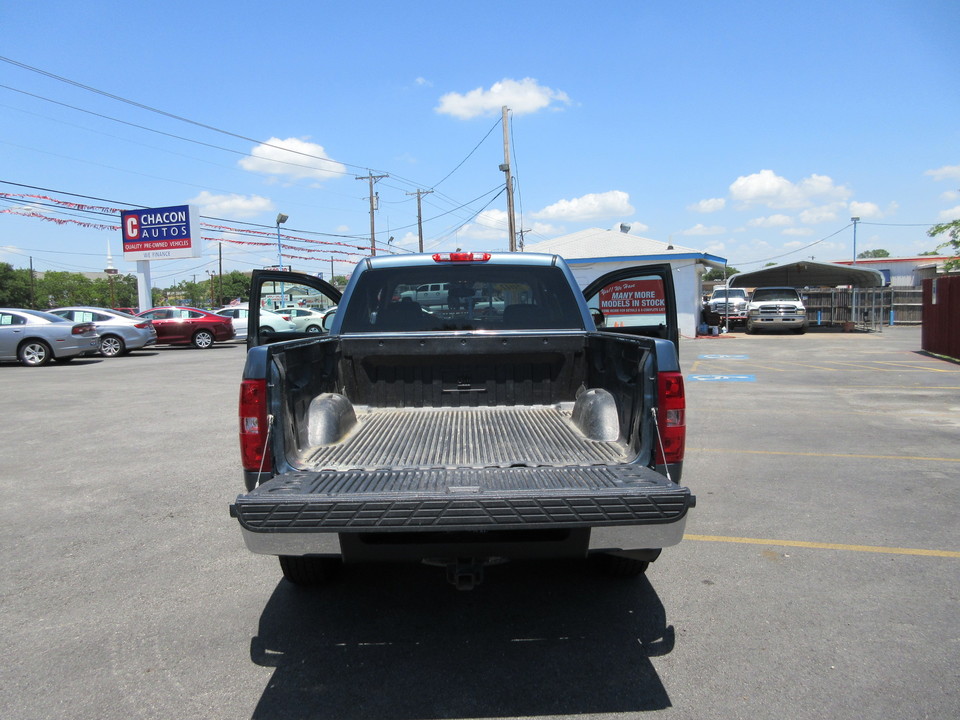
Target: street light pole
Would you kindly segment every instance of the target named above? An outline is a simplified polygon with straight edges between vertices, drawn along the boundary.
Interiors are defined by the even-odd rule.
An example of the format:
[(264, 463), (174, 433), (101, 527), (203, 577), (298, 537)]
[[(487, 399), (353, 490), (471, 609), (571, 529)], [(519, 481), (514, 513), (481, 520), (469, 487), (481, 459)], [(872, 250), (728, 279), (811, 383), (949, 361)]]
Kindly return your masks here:
[[(278, 263), (278, 272), (283, 270), (282, 252), (280, 229), (280, 225), (288, 220), (288, 215), (279, 212), (276, 219), (277, 235)], [(278, 303), (278, 308), (282, 306), (285, 293), (285, 283), (281, 282), (280, 300)]]
[(857, 244), (857, 225), (860, 220), (860, 217), (851, 217), (851, 221), (853, 224), (853, 263), (856, 264), (857, 260), (857, 250), (856, 252)]

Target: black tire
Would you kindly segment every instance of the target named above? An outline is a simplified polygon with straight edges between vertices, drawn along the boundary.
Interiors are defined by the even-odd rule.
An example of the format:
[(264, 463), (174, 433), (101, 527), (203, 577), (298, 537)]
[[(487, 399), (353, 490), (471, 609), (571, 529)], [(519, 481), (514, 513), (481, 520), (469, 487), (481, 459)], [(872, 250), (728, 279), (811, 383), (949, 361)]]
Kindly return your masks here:
[(101, 337), (100, 344), (100, 354), (106, 357), (116, 357), (124, 353), (126, 349), (123, 339), (115, 335), (106, 335)]
[(314, 587), (324, 584), (334, 576), (340, 566), (340, 559), (335, 557), (279, 556), (279, 562), (284, 578), (292, 584), (302, 587)]
[(748, 321), (745, 325), (745, 332), (748, 334), (755, 334), (756, 330), (754, 325)]
[(268, 335), (274, 333), (274, 329), (269, 326), (261, 326), (259, 329), (259, 335)]
[(209, 330), (201, 329), (194, 334), (192, 341), (193, 346), (199, 349), (206, 349), (212, 347), (215, 339), (213, 335)]
[(306, 332), (311, 333), (321, 333), (322, 329), (320, 326), (312, 324), (306, 327)]
[(804, 326), (797, 328), (794, 329), (794, 333), (798, 334), (799, 335), (805, 334), (807, 328)]
[(627, 578), (634, 577), (644, 574), (649, 566), (649, 561), (639, 560), (634, 559), (611, 554), (598, 554), (591, 557), (597, 568), (604, 574), (613, 577)]
[(32, 339), (22, 343), (18, 349), (17, 357), (21, 364), (28, 367), (39, 367), (48, 364), (53, 357), (52, 348), (45, 342), (38, 339)]

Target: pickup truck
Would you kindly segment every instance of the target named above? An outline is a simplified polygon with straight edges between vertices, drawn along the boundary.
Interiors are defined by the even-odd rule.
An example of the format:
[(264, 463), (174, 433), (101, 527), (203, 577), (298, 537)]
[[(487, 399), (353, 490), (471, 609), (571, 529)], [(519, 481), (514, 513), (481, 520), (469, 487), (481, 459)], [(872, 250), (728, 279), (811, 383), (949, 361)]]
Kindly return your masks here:
[[(617, 575), (639, 575), (663, 548), (680, 542), (694, 495), (680, 484), (685, 441), (684, 386), (678, 363), (676, 309), (669, 265), (616, 270), (581, 291), (564, 260), (550, 254), (460, 252), (364, 258), (342, 294), (319, 278), (262, 269), (252, 274), (251, 317), (265, 292), (279, 281), (311, 289), (339, 307), (328, 334), (281, 332), (250, 335), (239, 401), (240, 447), (246, 491), (230, 507), (250, 552), (277, 555), (284, 578), (297, 585), (315, 585), (326, 580), (339, 563), (414, 561), (441, 566), (454, 586), (467, 590), (482, 581), (485, 567), (509, 560), (595, 557), (600, 566)], [(402, 294), (402, 287), (454, 282), (497, 293), (503, 306), (424, 307)], [(630, 547), (605, 546), (604, 532), (625, 526)]]
[(746, 333), (754, 333), (761, 329), (789, 329), (798, 334), (805, 333), (809, 325), (805, 307), (798, 291), (793, 287), (758, 287), (752, 292), (747, 308)]
[(707, 303), (710, 312), (715, 313), (720, 316), (720, 322), (725, 321), (732, 325), (745, 323), (747, 318), (747, 292), (741, 288), (730, 288), (720, 287), (714, 289)]

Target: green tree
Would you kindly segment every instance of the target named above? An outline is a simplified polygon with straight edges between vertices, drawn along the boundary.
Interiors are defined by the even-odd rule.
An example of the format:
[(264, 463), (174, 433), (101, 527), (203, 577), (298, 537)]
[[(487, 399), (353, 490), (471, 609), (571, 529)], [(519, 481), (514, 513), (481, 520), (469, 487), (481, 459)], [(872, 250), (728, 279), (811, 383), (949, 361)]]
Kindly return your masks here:
[[(960, 219), (947, 223), (938, 224), (929, 229), (927, 233), (929, 237), (937, 237), (942, 235), (946, 235), (947, 239), (936, 247), (937, 250), (951, 249), (954, 255), (960, 255)], [(948, 259), (945, 263), (945, 268), (949, 271), (956, 269), (960, 269), (960, 257)]]
[(6, 263), (0, 263), (0, 306), (11, 307), (31, 308), (31, 284), (30, 271), (26, 269), (16, 269)]
[[(702, 279), (707, 282), (723, 281), (726, 278), (728, 278), (739, 272), (735, 267), (728, 266), (724, 269), (712, 269), (705, 273)], [(345, 276), (343, 285), (337, 284), (341, 287), (345, 286), (346, 281)]]
[(888, 250), (878, 248), (878, 249), (867, 250), (862, 252), (857, 255), (858, 259), (879, 258), (886, 258), (891, 256)]
[(97, 305), (93, 281), (81, 274), (61, 271), (47, 271), (36, 283), (36, 303), (39, 308), (44, 309), (72, 305)]

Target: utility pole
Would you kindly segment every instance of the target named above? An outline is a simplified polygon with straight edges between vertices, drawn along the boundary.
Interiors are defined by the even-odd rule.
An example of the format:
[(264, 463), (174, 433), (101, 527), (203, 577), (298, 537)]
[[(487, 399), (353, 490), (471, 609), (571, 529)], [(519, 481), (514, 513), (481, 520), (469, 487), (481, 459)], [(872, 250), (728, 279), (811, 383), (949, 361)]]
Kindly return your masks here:
[(525, 244), (525, 233), (533, 231), (530, 229), (522, 229), (517, 231), (518, 237), (519, 235), (518, 251), (523, 252)]
[(375, 182), (390, 176), (386, 174), (380, 175), (374, 175), (369, 170), (367, 176), (355, 176), (356, 180), (369, 180), (370, 225), (371, 255), (376, 255), (375, 240), (375, 196), (373, 187)]
[(421, 199), (422, 195), (433, 193), (433, 190), (421, 190), (419, 189), (414, 193), (409, 192), (405, 195), (416, 195), (417, 199), (418, 232), (419, 244), (419, 252), (424, 253), (422, 223), (422, 218)]
[(499, 169), (505, 173), (506, 179), (508, 223), (509, 239), (509, 252), (516, 252), (516, 235), (514, 211), (513, 185), (510, 164), (509, 131), (508, 116), (509, 108), (506, 106), (502, 106), (502, 119), (504, 154), (504, 163), (499, 166)]
[(857, 225), (860, 220), (859, 216), (855, 217), (851, 217), (851, 221), (853, 224), (853, 263), (856, 264), (857, 260), (857, 253), (856, 249), (857, 245), (856, 239), (857, 233)]

